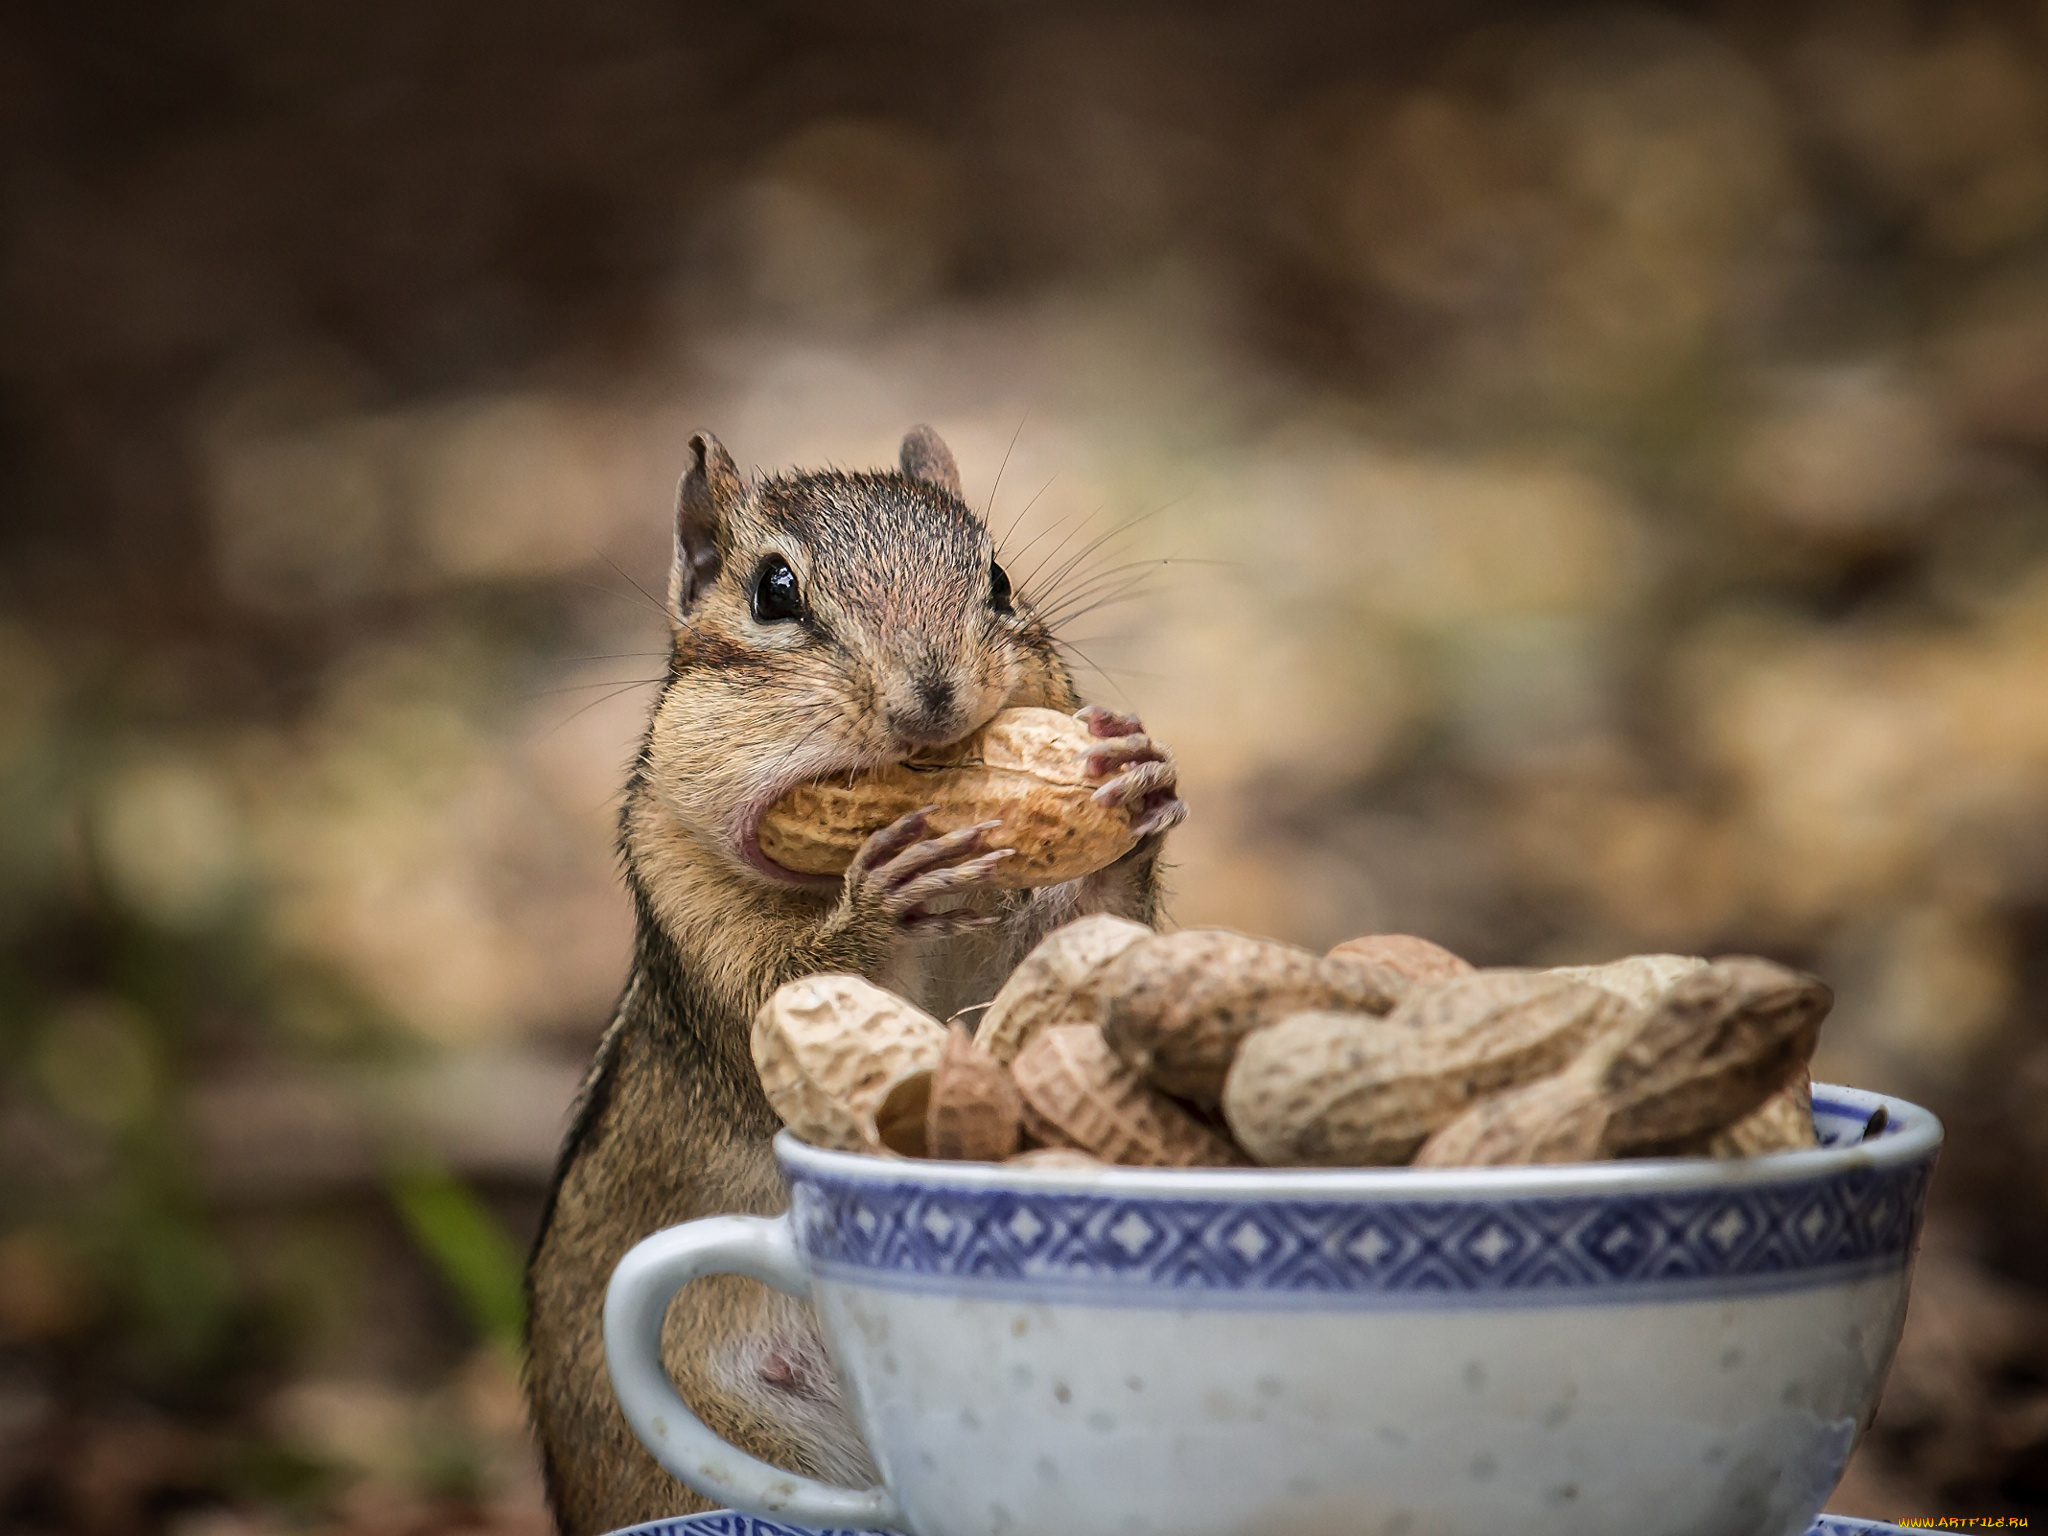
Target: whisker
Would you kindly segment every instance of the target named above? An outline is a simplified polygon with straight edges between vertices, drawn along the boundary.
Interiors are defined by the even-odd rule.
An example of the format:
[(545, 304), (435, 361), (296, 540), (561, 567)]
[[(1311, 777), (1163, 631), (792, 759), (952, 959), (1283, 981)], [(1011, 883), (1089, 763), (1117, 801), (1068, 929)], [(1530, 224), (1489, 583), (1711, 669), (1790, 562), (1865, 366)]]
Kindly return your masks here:
[(1053, 590), (1040, 600), (1056, 609), (1060, 602), (1072, 600), (1134, 571), (1142, 571), (1150, 574), (1154, 568), (1162, 568), (1177, 563), (1171, 556), (1128, 561), (1089, 574), (1070, 591)]
[(1193, 566), (1248, 570), (1252, 567), (1249, 562), (1177, 555), (1150, 557), (1146, 560), (1129, 562), (1135, 564), (1186, 565)]
[(995, 544), (1000, 555), (1002, 546), (1014, 533), (1024, 517), (1058, 478), (1058, 471), (1056, 471), (1013, 518), (1011, 524), (1007, 526), (1001, 538)]
[[(1054, 592), (1041, 599), (1034, 599), (1034, 609), (1044, 622), (1055, 625), (1066, 622), (1078, 611), (1076, 606), (1107, 590), (1123, 591), (1144, 590), (1144, 585), (1172, 567), (1187, 566), (1245, 569), (1243, 562), (1200, 559), (1171, 556), (1152, 559), (1128, 561), (1092, 574), (1068, 590)], [(1125, 575), (1135, 570), (1136, 576)]]
[[(609, 587), (593, 582), (572, 577), (566, 578), (569, 584), (584, 588), (635, 607), (639, 606), (632, 597)], [(635, 584), (635, 588), (641, 598), (652, 604), (652, 599)], [(666, 608), (659, 605), (654, 605), (665, 621), (669, 617)]]
[(1055, 641), (1059, 647), (1077, 657), (1091, 671), (1102, 678), (1118, 695), (1128, 707), (1132, 702), (1128, 694), (1123, 688), (1117, 674), (1102, 665), (1079, 647), (1065, 641)]
[(1138, 643), (1143, 637), (1132, 629), (1106, 631), (1102, 633), (1077, 637), (1074, 641), (1064, 643), (1075, 643), (1087, 645), (1095, 645), (1111, 643), (1120, 644)]
[(646, 685), (640, 682), (634, 682), (617, 687), (613, 691), (587, 703), (544, 733), (539, 739), (544, 741), (590, 710), (637, 687)]
[(1044, 615), (1044, 621), (1056, 628), (1063, 628), (1093, 606), (1110, 601), (1151, 594), (1156, 590), (1151, 573), (1143, 573), (1116, 584), (1100, 586), (1071, 596)]
[(807, 747), (812, 740), (834, 722), (833, 716), (825, 715), (815, 722), (797, 742), (787, 755), (793, 757)]
[(1102, 610), (1142, 600), (1154, 595), (1150, 590), (1138, 588), (1130, 590), (1114, 592), (1095, 599), (1078, 608), (1062, 613), (1059, 617), (1059, 624), (1064, 625), (1076, 622)]
[(1068, 577), (1093, 555), (1102, 550), (1114, 540), (1131, 531), (1141, 519), (1134, 519), (1129, 522), (1103, 531), (1055, 567), (1050, 577), (1041, 582), (1040, 578), (1047, 568), (1053, 564), (1059, 553), (1058, 547), (1051, 551), (1032, 573), (1028, 585), (1034, 593), (1042, 587), (1048, 599), (1056, 598)]
[[(1112, 539), (1127, 533), (1165, 512), (1185, 498), (1178, 497), (1100, 535), (1067, 560), (1052, 577), (1049, 588), (1056, 593), (1061, 582), (1089, 556)], [(1035, 582), (1038, 575), (1058, 552), (1058, 546), (1033, 573), (1030, 581)]]
[(658, 600), (622, 567), (600, 548), (592, 545), (592, 549), (618, 574), (631, 585), (653, 606), (667, 618), (668, 612), (666, 604)]
[[(1038, 572), (1069, 540), (1107, 507), (1108, 501), (1101, 502), (1068, 531), (1066, 535), (1041, 559), (1040, 563), (1026, 579), (1026, 584), (1035, 579)], [(1053, 523), (1036, 535), (1015, 556), (1019, 561), (1042, 539), (1057, 529), (1059, 524)]]
[(1015, 446), (1028, 419), (1029, 412), (1027, 408), (1016, 429), (999, 466), (984, 513), (983, 519), (984, 525), (992, 513), (994, 501), (999, 490), (1001, 480)]
[(539, 690), (524, 695), (528, 700), (548, 697), (596, 688), (612, 686), (624, 687), (641, 686), (665, 682), (665, 677), (625, 680), (611, 679), (568, 685)]

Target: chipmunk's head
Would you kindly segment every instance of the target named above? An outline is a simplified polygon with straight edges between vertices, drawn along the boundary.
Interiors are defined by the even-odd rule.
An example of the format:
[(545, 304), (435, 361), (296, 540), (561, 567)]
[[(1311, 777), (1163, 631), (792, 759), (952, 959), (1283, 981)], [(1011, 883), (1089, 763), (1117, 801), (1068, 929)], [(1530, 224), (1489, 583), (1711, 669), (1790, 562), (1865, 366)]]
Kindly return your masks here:
[(995, 558), (990, 530), (963, 499), (953, 456), (933, 430), (918, 426), (903, 439), (898, 469), (872, 473), (814, 472), (743, 481), (727, 451), (709, 434), (694, 435), (677, 499), (674, 559), (667, 598), (673, 633), (672, 664), (641, 762), (640, 779), (699, 840), (710, 839), (761, 876), (784, 883), (836, 885), (836, 879), (792, 875), (763, 858), (753, 838), (760, 815), (796, 783), (886, 763), (959, 739), (1013, 704), (1073, 708), (1072, 686), (1049, 634)]

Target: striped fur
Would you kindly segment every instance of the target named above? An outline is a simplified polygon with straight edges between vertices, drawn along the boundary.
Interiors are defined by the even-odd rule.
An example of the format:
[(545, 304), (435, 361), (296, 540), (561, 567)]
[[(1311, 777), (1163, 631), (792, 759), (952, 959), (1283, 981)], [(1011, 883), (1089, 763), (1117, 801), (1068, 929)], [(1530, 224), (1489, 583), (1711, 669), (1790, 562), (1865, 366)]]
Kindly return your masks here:
[[(716, 441), (701, 436), (679, 503), (678, 573), (671, 586), (673, 656), (621, 808), (620, 847), (638, 924), (631, 974), (571, 1118), (529, 1266), (529, 1397), (556, 1519), (564, 1536), (586, 1536), (705, 1506), (634, 1442), (611, 1395), (598, 1323), (605, 1283), (622, 1253), (646, 1233), (701, 1215), (778, 1212), (787, 1200), (769, 1154), (776, 1121), (753, 1071), (746, 1040), (753, 1015), (776, 985), (811, 971), (850, 971), (902, 988), (942, 1014), (987, 996), (1010, 965), (1051, 927), (1089, 910), (1153, 918), (1155, 846), (1090, 879), (1031, 893), (980, 893), (974, 900), (1003, 919), (997, 926), (950, 939), (915, 939), (835, 921), (842, 893), (771, 883), (735, 851), (746, 808), (795, 779), (901, 758), (909, 732), (956, 738), (1013, 704), (1075, 708), (1074, 688), (1051, 638), (1020, 597), (1011, 616), (989, 604), (990, 534), (959, 496), (950, 454), (926, 428), (910, 434), (900, 472), (791, 474), (742, 485)], [(806, 1305), (727, 1276), (693, 1284), (672, 1309), (663, 1344), (672, 1375), (704, 1421), (746, 1449), (797, 1471), (855, 1485), (873, 1477)], [(748, 609), (754, 576), (771, 553), (789, 562), (808, 607), (804, 623), (755, 624)]]

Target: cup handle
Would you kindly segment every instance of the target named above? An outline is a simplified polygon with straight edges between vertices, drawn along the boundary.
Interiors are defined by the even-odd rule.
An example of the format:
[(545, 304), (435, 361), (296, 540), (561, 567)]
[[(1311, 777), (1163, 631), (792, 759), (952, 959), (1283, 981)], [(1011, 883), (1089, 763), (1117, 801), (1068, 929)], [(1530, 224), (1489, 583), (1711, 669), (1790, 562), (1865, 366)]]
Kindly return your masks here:
[(714, 1273), (735, 1273), (755, 1278), (786, 1294), (808, 1300), (811, 1277), (785, 1217), (722, 1216), (692, 1221), (655, 1233), (632, 1248), (618, 1263), (608, 1286), (603, 1317), (607, 1361), (616, 1397), (633, 1432), (667, 1471), (702, 1494), (744, 1512), (828, 1528), (895, 1528), (902, 1519), (895, 1500), (883, 1485), (857, 1490), (827, 1484), (777, 1467), (741, 1451), (712, 1432), (686, 1406), (662, 1365), (661, 1332), (670, 1301), (689, 1281)]

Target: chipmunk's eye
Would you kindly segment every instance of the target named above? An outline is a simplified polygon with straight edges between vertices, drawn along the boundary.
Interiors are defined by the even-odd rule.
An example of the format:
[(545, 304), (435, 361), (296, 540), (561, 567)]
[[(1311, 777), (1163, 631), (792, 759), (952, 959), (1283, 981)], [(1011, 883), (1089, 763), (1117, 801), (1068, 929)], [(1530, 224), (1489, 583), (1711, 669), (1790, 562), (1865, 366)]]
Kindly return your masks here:
[(991, 562), (991, 605), (997, 613), (1006, 615), (1013, 612), (1011, 580), (1000, 564)]
[(756, 577), (752, 600), (752, 616), (757, 622), (768, 623), (801, 619), (804, 613), (796, 576), (785, 560), (778, 555), (770, 555), (763, 560)]

